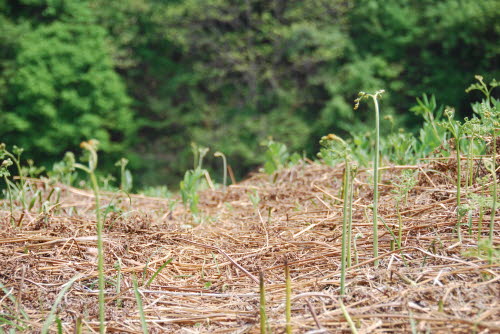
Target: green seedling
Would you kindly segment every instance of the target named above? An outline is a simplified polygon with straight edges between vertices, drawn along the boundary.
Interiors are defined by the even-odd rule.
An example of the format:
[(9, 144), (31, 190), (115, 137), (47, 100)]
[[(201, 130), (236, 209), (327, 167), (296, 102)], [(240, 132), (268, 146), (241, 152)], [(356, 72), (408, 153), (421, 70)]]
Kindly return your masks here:
[(54, 163), (53, 168), (52, 166), (52, 171), (48, 173), (51, 178), (64, 184), (70, 186), (73, 184), (76, 179), (77, 175), (75, 172), (75, 155), (71, 152), (66, 152), (64, 158), (59, 162)]
[[(121, 290), (121, 283), (122, 275), (121, 271), (122, 267), (122, 263), (121, 258), (118, 258), (118, 260), (115, 264), (115, 269), (117, 269), (116, 289), (116, 295), (119, 296), (120, 296)], [(120, 308), (122, 307), (122, 300), (121, 298), (117, 298), (116, 301), (116, 306)]]
[(461, 141), (464, 131), (464, 125), (460, 121), (454, 120), (455, 110), (448, 106), (445, 110), (445, 114), (447, 118), (447, 122), (442, 122), (441, 125), (442, 127), (447, 129), (452, 135), (454, 139), (455, 145), (456, 154), (457, 172), (457, 178), (456, 182), (457, 190), (457, 203), (456, 201), (457, 209), (457, 235), (460, 242), (461, 240), (461, 230), (460, 232), (461, 218), (462, 218), (459, 213), (461, 206)]
[(120, 167), (120, 190), (124, 191), (126, 193), (130, 192), (133, 186), (133, 178), (131, 173), (126, 167), (129, 161), (124, 158), (119, 159), (114, 165)]
[(287, 161), (288, 161), (289, 155), (286, 144), (281, 143), (270, 140), (266, 143), (267, 149), (265, 155), (264, 171), (269, 175), (271, 175), (277, 171), (285, 166)]
[(260, 271), (259, 276), (259, 286), (260, 302), (259, 306), (260, 320), (260, 332), (261, 334), (265, 334), (270, 333), (269, 327), (266, 310), (266, 297), (265, 290), (264, 275), (262, 271)]
[[(9, 158), (4, 160), (3, 160), (1, 165), (0, 166), (0, 177), (2, 177), (3, 178), (7, 188), (7, 192), (9, 200), (10, 214), (10, 219), (12, 227), (14, 227), (16, 223), (15, 220), (13, 212), (14, 208), (11, 186), (9, 181), (8, 178), (10, 175), (8, 168), (13, 164), (12, 160)], [(1, 150), (1, 146), (0, 149), (0, 158), (3, 158)], [(3, 145), (5, 144), (0, 144)]]
[(351, 243), (350, 239), (352, 234), (350, 230), (352, 227), (352, 180), (353, 176), (352, 169), (352, 161), (350, 149), (346, 142), (339, 137), (333, 134), (329, 134), (329, 135), (322, 137), (320, 143), (324, 149), (321, 152), (322, 156), (327, 157), (330, 161), (339, 160), (343, 160), (345, 164), (345, 168), (343, 178), (343, 213), (342, 236), (341, 267), (341, 281), (340, 294), (345, 295), (345, 286), (346, 268), (350, 265), (351, 259), (350, 253), (351, 251), (350, 247)]
[(417, 182), (417, 173), (409, 170), (404, 170), (399, 178), (399, 182), (394, 184), (397, 188), (392, 192), (395, 193), (396, 206), (396, 210), (398, 218), (398, 236), (397, 241), (398, 249), (402, 248), (402, 223), (401, 208), (401, 204), (404, 203), (404, 206), (407, 206), (408, 196), (409, 192), (414, 188)]
[(226, 190), (227, 180), (227, 163), (226, 156), (222, 153), (218, 151), (214, 153), (214, 157), (219, 157), (222, 159), (223, 163), (223, 187), (224, 191)]
[[(493, 180), (492, 203), (492, 211), (490, 216), (489, 237), (490, 244), (493, 245), (493, 233), (495, 220), (497, 200), (497, 179), (496, 175), (497, 169), (497, 130), (500, 126), (499, 115), (499, 101), (492, 97), (492, 91), (500, 85), (494, 78), (491, 82), (489, 86), (484, 82), (484, 78), (479, 75), (474, 76), (478, 82), (469, 86), (466, 90), (467, 93), (476, 90), (480, 91), (486, 98), (478, 105), (473, 105), (474, 112), (480, 115), (483, 129), (489, 132), (492, 139), (491, 160), (485, 160), (485, 166), (491, 174)], [(491, 255), (490, 257), (490, 263), (492, 262)]]
[(88, 159), (88, 166), (78, 163), (74, 164), (75, 168), (79, 169), (87, 173), (91, 179), (91, 183), (95, 198), (97, 230), (98, 266), (98, 275), (99, 297), (99, 328), (101, 334), (105, 333), (105, 306), (104, 291), (105, 287), (104, 272), (104, 250), (102, 234), (103, 228), (103, 222), (101, 218), (100, 208), (99, 187), (95, 172), (97, 167), (98, 159), (97, 151), (99, 142), (96, 140), (92, 139), (81, 143), (80, 146), (89, 154)]
[(353, 245), (355, 258), (355, 264), (357, 265), (359, 262), (359, 258), (358, 254), (356, 241), (360, 238), (364, 238), (364, 235), (361, 233), (357, 233), (354, 237), (353, 241)]
[(258, 209), (259, 204), (261, 200), (260, 196), (259, 195), (257, 190), (255, 189), (254, 188), (252, 193), (248, 193), (249, 198), (254, 208), (254, 209)]
[(492, 207), (492, 199), (486, 196), (487, 187), (488, 179), (487, 177), (482, 177), (477, 179), (477, 181), (481, 187), (480, 194), (470, 193), (470, 206), (473, 208), (477, 208), (479, 212), (478, 223), (478, 229), (477, 238), (478, 244), (481, 240), (482, 236), (482, 231), (484, 216), (484, 208)]
[(202, 169), (202, 164), (204, 156), (206, 155), (209, 149), (205, 147), (201, 147), (193, 143), (192, 144), (194, 159), (194, 169), (186, 171), (184, 178), (180, 183), (180, 191), (182, 200), (185, 207), (189, 207), (192, 214), (196, 215), (198, 212), (198, 206), (199, 196), (198, 192), (200, 189), (203, 177), (205, 177), (209, 173), (204, 169)]
[(198, 169), (193, 170), (189, 170), (185, 173), (183, 181), (180, 182), (180, 189), (181, 197), (185, 207), (189, 207), (193, 214), (198, 214), (198, 206), (199, 196), (198, 192), (200, 185), (201, 180), (204, 175), (203, 170), (196, 168)]
[[(4, 162), (2, 162), (2, 167), (8, 167), (14, 164), (17, 168), (19, 176), (19, 186), (12, 182), (10, 184), (10, 196), (12, 196), (12, 189), (16, 189), (23, 208), (26, 209), (27, 207), (25, 192), (26, 185), (25, 180), (24, 170), (21, 166), (21, 156), (23, 152), (23, 149), (18, 147), (15, 144), (13, 147), (12, 152), (8, 151), (4, 143), (0, 143), (0, 159), (4, 159)], [(9, 182), (7, 178), (4, 179), (9, 189)], [(4, 164), (4, 163), (6, 161), (11, 161)]]
[(438, 126), (436, 119), (439, 119), (441, 117), (443, 110), (442, 106), (438, 108), (434, 94), (430, 98), (424, 93), (421, 98), (416, 97), (417, 104), (410, 109), (413, 113), (423, 118), (426, 124), (428, 124), (430, 128), (435, 140), (437, 144), (432, 146), (436, 147), (440, 144), (443, 137), (443, 135)]
[[(372, 98), (374, 104), (375, 110), (375, 142), (374, 161), (373, 166), (374, 184), (373, 207), (373, 246), (374, 258), (378, 258), (378, 193), (379, 171), (380, 139), (380, 116), (378, 100), (384, 92), (384, 90), (380, 90), (372, 94), (368, 94), (364, 92), (360, 92), (358, 97), (355, 101), (354, 110), (358, 109), (359, 105), (363, 99)], [(379, 260), (374, 260), (374, 266), (378, 268)]]

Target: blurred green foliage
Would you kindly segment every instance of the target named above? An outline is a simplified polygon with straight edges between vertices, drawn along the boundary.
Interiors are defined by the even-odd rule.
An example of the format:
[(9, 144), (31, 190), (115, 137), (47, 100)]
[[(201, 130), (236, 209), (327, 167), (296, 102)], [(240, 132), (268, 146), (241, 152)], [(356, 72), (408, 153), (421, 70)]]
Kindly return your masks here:
[[(2, 35), (10, 51), (4, 53), (1, 59), (2, 75), (0, 86), (1, 127), (0, 134), (2, 141), (16, 144), (26, 149), (27, 153), (39, 161), (60, 160), (65, 151), (77, 149), (80, 142), (86, 139), (93, 138), (100, 140), (102, 150), (112, 156), (124, 153), (132, 142), (135, 129), (132, 112), (124, 83), (115, 71), (110, 54), (106, 47), (107, 31), (95, 23), (92, 13), (86, 5), (79, 1), (10, 1), (2, 6), (9, 15), (2, 17), (2, 22), (7, 25), (10, 34)], [(31, 15), (37, 7), (39, 11), (39, 17)]]
[[(407, 111), (423, 93), (435, 96), (438, 104), (453, 104), (460, 113), (477, 97), (467, 97), (463, 92), (476, 74), (483, 73), (488, 79), (499, 76), (500, 3), (496, 0), (469, 1), (457, 0), (383, 0), (273, 0), (192, 0), (178, 1), (142, 0), (21, 0), (0, 2), (0, 141), (23, 146), (39, 163), (58, 159), (84, 139), (97, 138), (101, 143), (103, 164), (117, 175), (118, 169), (110, 169), (121, 154), (131, 160), (129, 166), (140, 184), (177, 183), (191, 166), (190, 142), (196, 142), (226, 154), (228, 162), (240, 177), (265, 161), (265, 148), (258, 144), (272, 139), (285, 143), (289, 150), (303, 152), (312, 157), (319, 149), (318, 138), (331, 132), (368, 143), (373, 112), (353, 112), (352, 102), (360, 90), (373, 91), (383, 88), (389, 93), (382, 99), (384, 115), (394, 115), (392, 123), (382, 123), (395, 142), (401, 141), (403, 134), (390, 130), (406, 126), (410, 132), (417, 131), (419, 116)], [(403, 155), (412, 143), (408, 142), (393, 154)], [(217, 168), (215, 160), (206, 159), (206, 169)]]

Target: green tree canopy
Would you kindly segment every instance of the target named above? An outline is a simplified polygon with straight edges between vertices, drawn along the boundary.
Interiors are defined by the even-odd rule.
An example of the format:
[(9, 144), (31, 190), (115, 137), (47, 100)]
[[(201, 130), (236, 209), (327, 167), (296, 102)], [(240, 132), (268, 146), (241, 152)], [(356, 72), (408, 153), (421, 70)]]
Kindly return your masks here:
[[(0, 105), (2, 112), (0, 116), (1, 127), (0, 134), (2, 141), (24, 147), (30, 155), (45, 161), (53, 159), (60, 159), (64, 150), (75, 150), (83, 139), (95, 138), (101, 142), (101, 147), (105, 152), (123, 153), (131, 142), (134, 131), (133, 115), (129, 107), (130, 103), (122, 80), (114, 70), (112, 60), (106, 45), (106, 30), (94, 23), (86, 3), (78, 1), (25, 1), (7, 10), (12, 15), (1, 19), (19, 39), (9, 41), (10, 51), (1, 61), (6, 73), (3, 77)], [(34, 11), (40, 14), (40, 21), (35, 21), (26, 14)], [(62, 4), (69, 4), (61, 9)], [(15, 27), (12, 22), (18, 21)]]

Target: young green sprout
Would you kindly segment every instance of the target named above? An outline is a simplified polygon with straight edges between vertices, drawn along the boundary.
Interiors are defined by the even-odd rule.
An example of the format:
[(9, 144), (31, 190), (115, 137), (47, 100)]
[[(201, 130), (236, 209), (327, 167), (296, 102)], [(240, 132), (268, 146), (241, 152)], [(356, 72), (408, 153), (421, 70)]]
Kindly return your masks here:
[[(360, 102), (364, 99), (372, 98), (375, 108), (375, 124), (376, 136), (373, 168), (374, 182), (373, 209), (373, 246), (374, 258), (378, 258), (378, 181), (379, 175), (378, 170), (379, 166), (380, 144), (380, 117), (378, 100), (385, 91), (384, 90), (380, 90), (372, 94), (368, 94), (364, 92), (360, 92), (357, 99), (355, 99), (355, 103), (354, 110), (358, 109)], [(374, 266), (378, 267), (379, 260), (374, 260)]]
[(225, 155), (221, 152), (218, 151), (214, 153), (215, 158), (216, 157), (220, 157), (223, 161), (223, 187), (224, 191), (226, 190), (227, 180), (227, 161)]
[(346, 269), (350, 261), (350, 243), (351, 231), (349, 230), (352, 226), (352, 180), (351, 159), (349, 145), (339, 137), (333, 134), (329, 134), (329, 135), (322, 137), (320, 143), (324, 148), (321, 155), (325, 156), (329, 155), (330, 158), (337, 159), (343, 159), (345, 163), (345, 168), (343, 180), (343, 213), (342, 236), (341, 265), (341, 281), (340, 294), (345, 295), (345, 285)]
[(103, 224), (101, 217), (100, 208), (99, 188), (95, 172), (98, 161), (97, 151), (99, 142), (93, 139), (81, 143), (80, 147), (89, 152), (88, 167), (79, 163), (75, 163), (74, 167), (85, 171), (90, 177), (93, 191), (95, 196), (97, 230), (98, 266), (98, 275), (99, 297), (99, 328), (101, 334), (105, 332), (105, 308), (104, 291), (105, 287), (104, 272), (104, 250), (102, 234)]
[[(491, 160), (486, 160), (485, 163), (487, 168), (491, 174), (493, 180), (492, 201), (491, 212), (490, 216), (489, 237), (490, 246), (493, 246), (493, 236), (496, 212), (497, 200), (497, 178), (496, 174), (497, 170), (497, 131), (500, 126), (499, 118), (500, 114), (498, 110), (498, 103), (494, 103), (492, 95), (492, 90), (500, 85), (494, 78), (490, 83), (489, 86), (484, 82), (484, 78), (477, 74), (475, 77), (478, 83), (473, 84), (466, 89), (467, 93), (474, 90), (478, 90), (484, 94), (485, 98), (475, 112), (480, 114), (484, 130), (489, 132), (491, 136), (492, 146), (491, 153), (492, 155)], [(490, 263), (492, 262), (491, 251), (490, 253)]]
[[(13, 201), (12, 194), (9, 182), (8, 181), (8, 177), (10, 176), (10, 172), (8, 171), (8, 167), (10, 167), (13, 163), (10, 158), (6, 158), (8, 159), (3, 160), (0, 166), (0, 177), (3, 177), (4, 181), (6, 185), (10, 204), (10, 216), (11, 224), (14, 228), (15, 224), (15, 221), (13, 213)], [(0, 144), (0, 156), (0, 160), (4, 157), (2, 153), (2, 147), (6, 146), (4, 145), (6, 144)]]

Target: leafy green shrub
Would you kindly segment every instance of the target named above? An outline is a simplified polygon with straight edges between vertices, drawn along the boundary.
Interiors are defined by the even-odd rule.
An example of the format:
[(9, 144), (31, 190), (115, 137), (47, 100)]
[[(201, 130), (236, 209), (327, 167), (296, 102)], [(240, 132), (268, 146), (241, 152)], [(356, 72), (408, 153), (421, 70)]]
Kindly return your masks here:
[[(22, 37), (12, 49), (10, 62), (6, 64), (3, 89), (3, 93), (0, 97), (0, 135), (5, 142), (22, 146), (38, 161), (54, 160), (67, 150), (77, 146), (83, 139), (91, 137), (98, 139), (104, 152), (117, 154), (123, 152), (128, 148), (135, 130), (129, 99), (122, 81), (113, 68), (113, 63), (106, 46), (106, 31), (92, 22), (85, 5), (72, 2), (82, 19), (52, 20), (23, 31)], [(50, 5), (43, 13), (50, 16)]]

